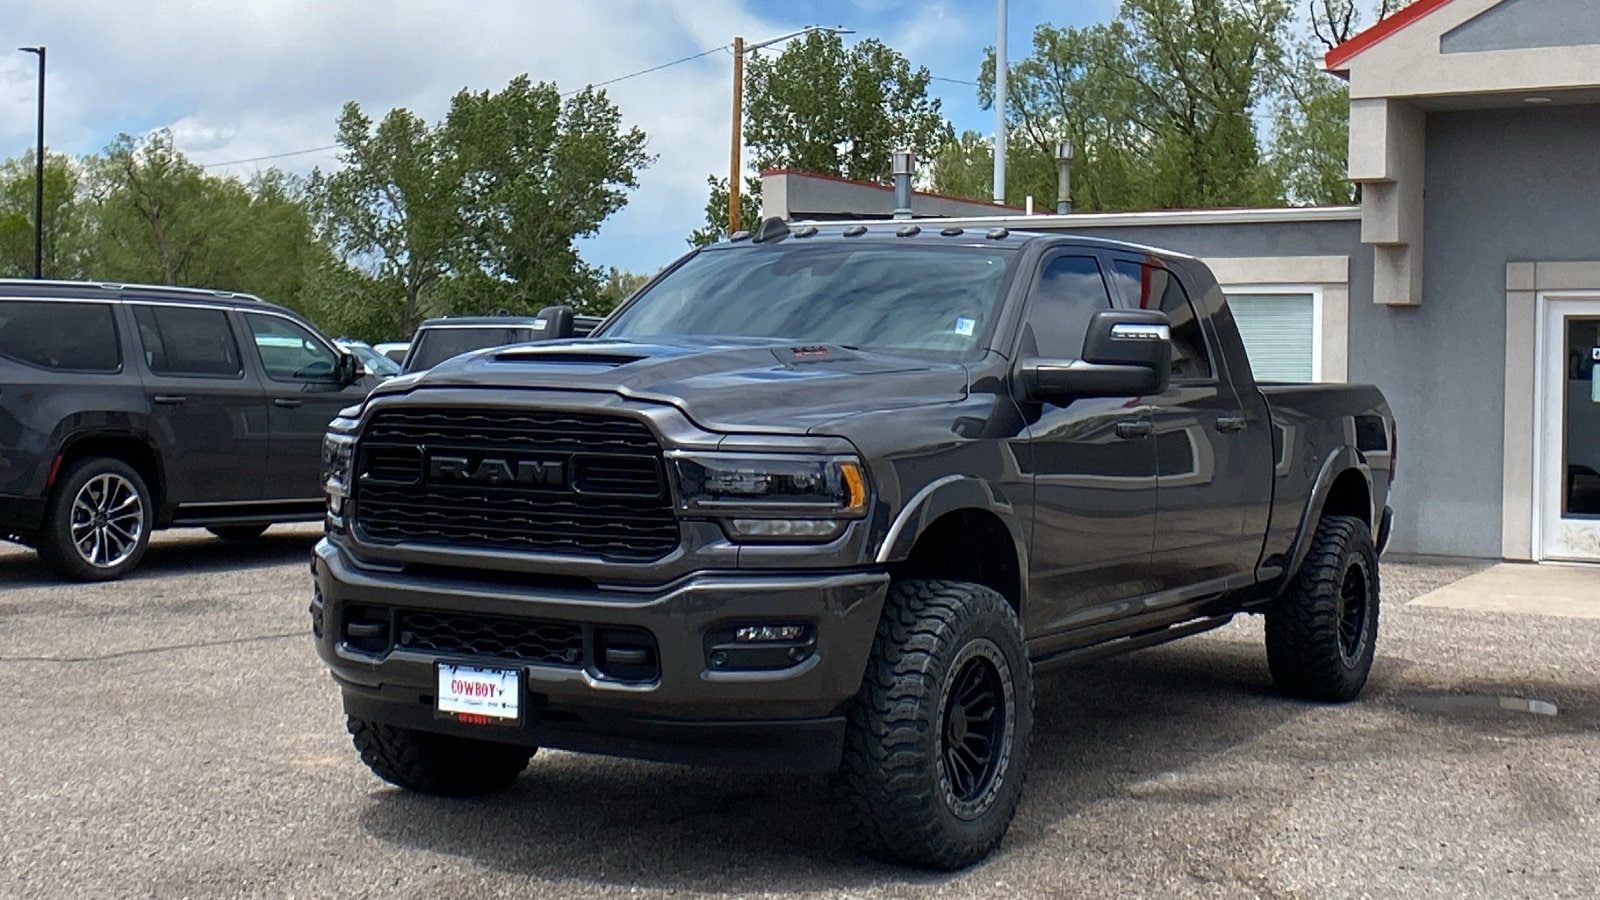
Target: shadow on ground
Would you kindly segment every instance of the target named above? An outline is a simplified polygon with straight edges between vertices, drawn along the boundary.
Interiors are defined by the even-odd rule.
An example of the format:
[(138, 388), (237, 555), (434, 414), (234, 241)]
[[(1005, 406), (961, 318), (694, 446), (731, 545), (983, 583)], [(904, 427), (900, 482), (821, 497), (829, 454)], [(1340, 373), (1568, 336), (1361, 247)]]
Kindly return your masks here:
[[(825, 892), (885, 883), (936, 884), (950, 877), (885, 866), (863, 857), (841, 836), (825, 777), (745, 774), (550, 754), (535, 757), (533, 766), (511, 791), (493, 798), (452, 802), (377, 788), (361, 818), (370, 834), (400, 846), (464, 857), (491, 868), (546, 879), (682, 890), (719, 889), (741, 894), (804, 887)], [(1018, 852), (1098, 801), (1128, 795), (1129, 787), (1232, 749), (1305, 713), (1310, 707), (1271, 696), (1262, 653), (1252, 644), (1216, 642), (1169, 647), (1040, 677), (1028, 784), (1022, 808), (1001, 853)], [(1166, 797), (1171, 802), (1211, 803), (1217, 796)]]
[[(303, 529), (272, 531), (249, 541), (226, 541), (201, 532), (180, 536), (160, 535), (152, 542), (139, 566), (122, 580), (129, 582), (193, 573), (236, 571), (307, 561), (319, 534), (314, 530)], [(61, 580), (41, 562), (35, 552), (19, 545), (0, 544), (0, 586), (41, 587), (63, 584)]]

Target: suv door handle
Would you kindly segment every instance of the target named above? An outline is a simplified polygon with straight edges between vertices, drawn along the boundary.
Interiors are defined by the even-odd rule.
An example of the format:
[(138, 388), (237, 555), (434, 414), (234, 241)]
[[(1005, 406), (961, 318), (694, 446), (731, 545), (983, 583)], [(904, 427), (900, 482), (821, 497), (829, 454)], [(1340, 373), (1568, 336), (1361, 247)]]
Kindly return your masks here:
[(286, 408), (297, 408), (302, 405), (302, 401), (297, 399), (285, 398), (275, 398), (273, 402), (275, 406)]
[(1238, 432), (1244, 430), (1247, 426), (1247, 419), (1242, 416), (1224, 416), (1217, 418), (1215, 425), (1216, 429), (1221, 432)]
[(187, 397), (184, 395), (154, 395), (152, 399), (154, 403), (162, 405), (181, 405), (186, 402)]
[(1118, 437), (1128, 439), (1148, 436), (1153, 433), (1153, 423), (1148, 420), (1123, 420), (1115, 423), (1115, 432)]

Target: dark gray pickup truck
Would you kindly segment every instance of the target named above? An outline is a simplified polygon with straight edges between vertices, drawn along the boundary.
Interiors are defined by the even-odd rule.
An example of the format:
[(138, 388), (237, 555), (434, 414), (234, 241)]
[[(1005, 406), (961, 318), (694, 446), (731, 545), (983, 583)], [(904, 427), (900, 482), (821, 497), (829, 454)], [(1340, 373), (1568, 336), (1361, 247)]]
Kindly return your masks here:
[(771, 219), (756, 233), (690, 253), (634, 296), (587, 339), (488, 349), (388, 383), (334, 421), (324, 448), (328, 533), (315, 549), (311, 622), (318, 650), (339, 685), (356, 747), (376, 775), (406, 789), (457, 796), (495, 790), (517, 779), (538, 746), (694, 763), (833, 772), (845, 817), (866, 847), (888, 860), (947, 869), (979, 861), (1000, 842), (1019, 800), (1032, 720), (1034, 674), (1045, 667), (1148, 646), (1220, 626), (1239, 612), (1264, 613), (1271, 678), (1288, 695), (1328, 702), (1357, 697), (1373, 660), (1394, 453), (1394, 424), (1377, 388), (1353, 385), (1257, 385), (1224, 296), (1203, 263), (1174, 253), (1080, 237), (905, 225), (791, 228)]

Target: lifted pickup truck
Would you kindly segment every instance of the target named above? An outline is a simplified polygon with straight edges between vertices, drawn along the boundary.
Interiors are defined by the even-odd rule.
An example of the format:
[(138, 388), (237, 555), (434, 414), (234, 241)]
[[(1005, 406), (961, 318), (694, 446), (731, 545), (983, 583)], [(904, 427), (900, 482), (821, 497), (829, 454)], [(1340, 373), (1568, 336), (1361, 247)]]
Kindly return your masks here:
[(311, 623), (319, 653), (339, 685), (355, 746), (377, 776), (411, 791), (464, 796), (508, 786), (540, 746), (683, 762), (833, 772), (847, 820), (867, 848), (889, 860), (944, 869), (973, 864), (1001, 841), (1019, 800), (1032, 722), (1034, 673), (1048, 666), (1143, 647), (1218, 627), (1240, 612), (1265, 613), (1268, 668), (1282, 692), (1317, 701), (1349, 701), (1361, 691), (1373, 660), (1394, 445), (1389, 408), (1374, 386), (1256, 384), (1225, 298), (1203, 263), (1174, 253), (1079, 237), (896, 224), (824, 228), (767, 221), (757, 232), (687, 254), (614, 313), (589, 339), (485, 350), (388, 383), (335, 420), (326, 441), (327, 533), (315, 550)]

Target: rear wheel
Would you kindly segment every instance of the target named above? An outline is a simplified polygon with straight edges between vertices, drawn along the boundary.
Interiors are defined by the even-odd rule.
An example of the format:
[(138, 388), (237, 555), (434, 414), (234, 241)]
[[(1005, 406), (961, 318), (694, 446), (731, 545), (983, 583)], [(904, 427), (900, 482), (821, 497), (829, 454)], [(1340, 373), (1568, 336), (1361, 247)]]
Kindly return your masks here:
[(209, 526), (206, 530), (215, 536), (224, 540), (233, 541), (247, 541), (255, 539), (264, 533), (269, 528), (268, 524), (248, 525)]
[(61, 576), (80, 581), (110, 580), (122, 577), (139, 563), (147, 547), (152, 524), (153, 504), (141, 474), (125, 463), (113, 458), (89, 458), (72, 463), (61, 475), (47, 505), (44, 525), (37, 537), (37, 549), (42, 560)]
[(1277, 688), (1290, 696), (1329, 702), (1346, 702), (1358, 696), (1366, 683), (1374, 658), (1378, 630), (1380, 597), (1378, 563), (1366, 523), (1355, 517), (1327, 516), (1318, 525), (1310, 551), (1290, 592), (1276, 602), (1266, 613), (1265, 632), (1269, 667)]
[(509, 787), (526, 767), (536, 749), (530, 747), (431, 733), (348, 717), (347, 727), (363, 762), (381, 779), (406, 790), (441, 796), (465, 797), (486, 794)]
[(858, 836), (874, 854), (893, 862), (942, 869), (964, 868), (988, 856), (1004, 836), (1020, 799), (1032, 717), (1032, 677), (1016, 614), (1004, 598), (987, 587), (959, 582), (907, 581), (891, 586), (860, 692), (850, 708), (843, 762), (834, 780)]

